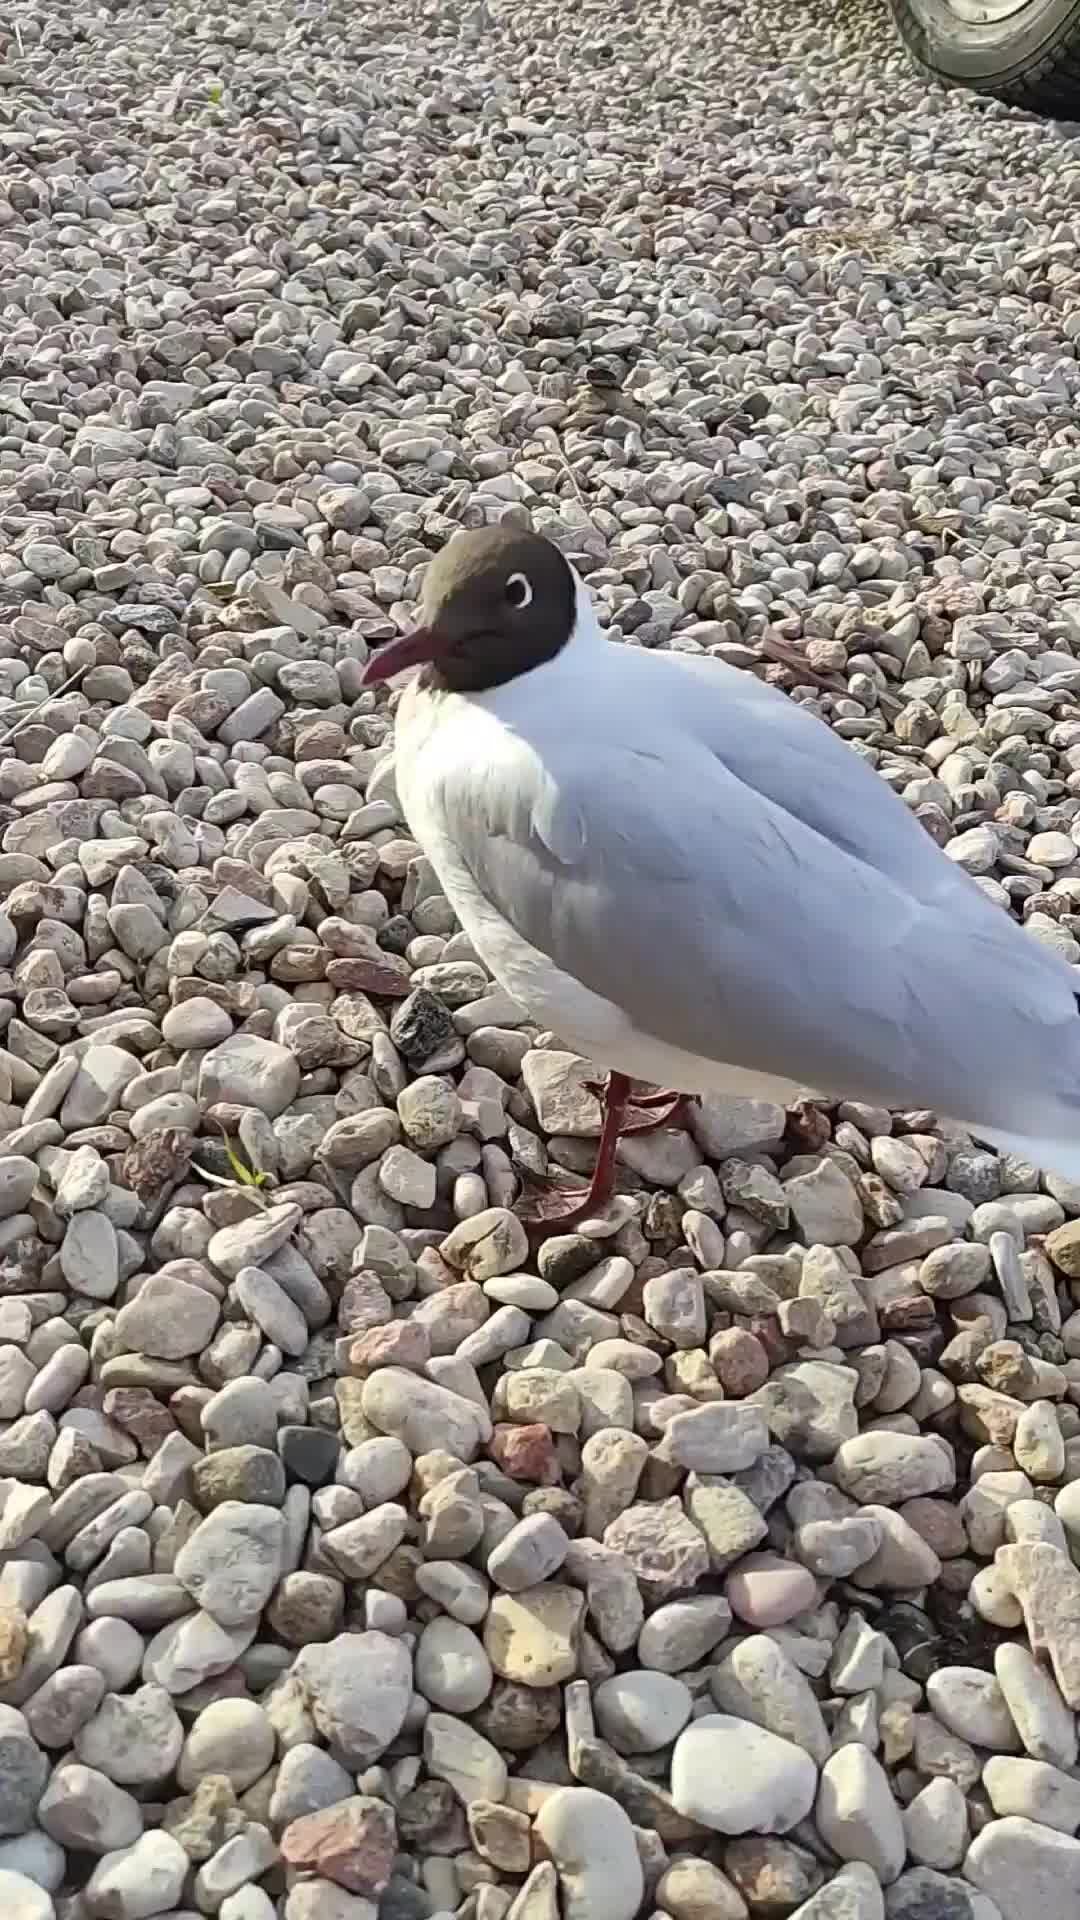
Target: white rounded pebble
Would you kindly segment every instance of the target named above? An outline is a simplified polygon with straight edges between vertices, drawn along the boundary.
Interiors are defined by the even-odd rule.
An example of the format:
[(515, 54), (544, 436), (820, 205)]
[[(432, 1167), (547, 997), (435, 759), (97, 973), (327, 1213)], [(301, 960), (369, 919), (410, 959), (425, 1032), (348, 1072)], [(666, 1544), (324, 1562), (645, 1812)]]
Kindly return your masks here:
[(50, 1892), (19, 1871), (0, 1869), (0, 1900), (6, 1920), (54, 1920), (55, 1909)]
[(175, 1907), (190, 1869), (188, 1857), (177, 1841), (165, 1831), (149, 1831), (126, 1850), (104, 1855), (96, 1865), (87, 1882), (84, 1896), (88, 1913), (104, 1920), (148, 1920)]
[(974, 1667), (945, 1666), (930, 1674), (926, 1688), (928, 1704), (941, 1722), (952, 1733), (990, 1751), (1007, 1753), (1020, 1751), (1021, 1741), (1000, 1685), (994, 1676)]
[(416, 1649), (416, 1683), (419, 1690), (434, 1706), (453, 1714), (465, 1714), (478, 1708), (489, 1695), (492, 1679), (491, 1664), (482, 1644), (469, 1627), (458, 1620), (437, 1617), (424, 1628)]
[(813, 1804), (817, 1785), (817, 1769), (805, 1751), (763, 1729), (725, 1715), (704, 1715), (684, 1731), (676, 1742), (672, 1759), (671, 1794), (678, 1811), (712, 1830), (729, 1835), (752, 1833), (786, 1833), (806, 1816)]
[(563, 1920), (633, 1920), (642, 1900), (644, 1878), (633, 1827), (623, 1808), (606, 1795), (586, 1787), (561, 1788), (544, 1800), (535, 1821), (536, 1832), (559, 1872)]
[(901, 1814), (893, 1798), (888, 1776), (874, 1755), (863, 1745), (856, 1742), (845, 1745), (832, 1755), (823, 1768), (814, 1819), (821, 1837), (843, 1861), (860, 1861), (871, 1868), (885, 1886), (897, 1878), (903, 1867), (907, 1850)]

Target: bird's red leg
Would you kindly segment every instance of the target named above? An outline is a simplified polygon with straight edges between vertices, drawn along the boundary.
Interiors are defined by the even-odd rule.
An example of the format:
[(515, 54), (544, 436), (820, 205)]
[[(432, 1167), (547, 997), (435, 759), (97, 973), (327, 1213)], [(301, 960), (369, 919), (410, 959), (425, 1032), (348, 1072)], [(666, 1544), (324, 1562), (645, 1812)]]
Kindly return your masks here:
[(566, 1185), (554, 1180), (533, 1191), (518, 1210), (523, 1225), (543, 1233), (569, 1228), (604, 1211), (614, 1194), (616, 1149), (628, 1102), (631, 1083), (625, 1076), (612, 1072), (601, 1092), (603, 1107), (603, 1120), (596, 1161), (588, 1188)]

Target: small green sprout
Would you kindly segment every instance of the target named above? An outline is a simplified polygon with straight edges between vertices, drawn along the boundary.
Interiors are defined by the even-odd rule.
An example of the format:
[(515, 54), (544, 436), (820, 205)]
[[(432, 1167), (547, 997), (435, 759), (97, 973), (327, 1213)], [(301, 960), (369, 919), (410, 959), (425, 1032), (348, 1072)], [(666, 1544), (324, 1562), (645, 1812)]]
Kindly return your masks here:
[(263, 1207), (267, 1202), (261, 1190), (269, 1185), (271, 1177), (267, 1171), (251, 1166), (242, 1157), (228, 1136), (224, 1134), (223, 1141), (225, 1154), (232, 1170), (232, 1179), (194, 1162), (193, 1169), (206, 1181), (227, 1188), (237, 1186), (249, 1192)]
[(270, 1175), (264, 1170), (252, 1167), (247, 1164), (226, 1137), (225, 1146), (226, 1156), (237, 1180), (241, 1184), (251, 1188), (260, 1189), (268, 1183)]

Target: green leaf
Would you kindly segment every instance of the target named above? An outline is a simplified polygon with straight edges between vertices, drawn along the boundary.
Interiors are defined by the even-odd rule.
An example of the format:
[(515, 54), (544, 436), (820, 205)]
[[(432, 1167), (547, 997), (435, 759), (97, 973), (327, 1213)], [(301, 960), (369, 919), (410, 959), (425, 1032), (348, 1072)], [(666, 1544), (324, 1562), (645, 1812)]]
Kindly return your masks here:
[(237, 1180), (245, 1186), (257, 1186), (259, 1182), (253, 1172), (228, 1143), (226, 1143), (225, 1150), (227, 1158)]
[(226, 1139), (225, 1143), (225, 1152), (238, 1182), (247, 1187), (258, 1189), (267, 1183), (269, 1176), (263, 1169), (254, 1169), (243, 1160)]

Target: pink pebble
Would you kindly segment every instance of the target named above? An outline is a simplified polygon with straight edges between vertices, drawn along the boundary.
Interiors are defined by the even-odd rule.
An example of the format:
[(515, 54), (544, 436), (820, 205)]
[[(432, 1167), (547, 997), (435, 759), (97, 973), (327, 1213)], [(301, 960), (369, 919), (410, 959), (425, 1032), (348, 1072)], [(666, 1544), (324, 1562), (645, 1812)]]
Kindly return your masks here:
[(764, 1552), (746, 1556), (725, 1581), (725, 1594), (734, 1614), (749, 1625), (765, 1628), (781, 1625), (799, 1613), (815, 1605), (817, 1598), (817, 1582), (808, 1569), (777, 1554)]

